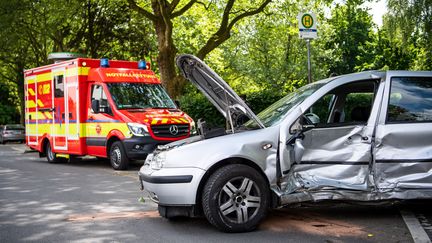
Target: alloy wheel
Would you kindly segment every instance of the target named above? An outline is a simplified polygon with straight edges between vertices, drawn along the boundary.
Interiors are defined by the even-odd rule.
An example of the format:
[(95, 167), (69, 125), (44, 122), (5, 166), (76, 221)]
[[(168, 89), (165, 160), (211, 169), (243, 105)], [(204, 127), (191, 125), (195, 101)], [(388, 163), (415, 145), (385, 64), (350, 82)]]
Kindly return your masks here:
[(256, 183), (252, 180), (246, 177), (236, 177), (226, 182), (221, 191), (219, 195), (218, 203), (221, 214), (230, 222), (239, 224), (248, 222), (249, 219), (254, 217), (260, 209), (261, 201), (261, 193)]

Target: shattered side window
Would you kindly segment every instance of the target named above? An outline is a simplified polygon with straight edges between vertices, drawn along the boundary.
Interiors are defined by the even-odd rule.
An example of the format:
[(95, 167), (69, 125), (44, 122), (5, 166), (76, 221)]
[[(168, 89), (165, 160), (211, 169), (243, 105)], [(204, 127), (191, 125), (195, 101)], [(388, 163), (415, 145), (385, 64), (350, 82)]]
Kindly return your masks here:
[(387, 122), (391, 123), (410, 122), (432, 122), (432, 77), (396, 77), (391, 79), (391, 86), (389, 102), (387, 113)]

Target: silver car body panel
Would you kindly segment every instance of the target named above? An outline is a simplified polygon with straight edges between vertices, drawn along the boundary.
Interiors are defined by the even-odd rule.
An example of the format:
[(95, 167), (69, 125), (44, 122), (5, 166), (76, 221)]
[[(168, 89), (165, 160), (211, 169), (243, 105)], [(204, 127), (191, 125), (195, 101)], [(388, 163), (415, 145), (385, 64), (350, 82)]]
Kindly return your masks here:
[[(272, 191), (279, 197), (278, 206), (300, 202), (326, 200), (342, 200), (373, 201), (391, 199), (432, 198), (432, 123), (397, 124), (385, 124), (386, 109), (389, 97), (390, 81), (391, 76), (432, 76), (432, 72), (384, 72), (370, 71), (336, 77), (329, 81), (300, 104), (291, 108), (280, 122), (270, 127), (207, 139), (192, 139), (167, 145), (155, 151), (155, 155), (163, 153), (165, 159), (163, 167), (155, 172), (148, 168), (139, 170), (141, 174), (152, 175), (166, 170), (167, 175), (177, 175), (176, 168), (196, 168), (202, 171), (209, 171), (212, 167), (229, 160), (245, 161), (256, 164), (266, 176)], [(297, 138), (292, 129), (300, 117), (319, 99), (339, 86), (363, 80), (375, 80), (378, 85), (369, 118), (364, 124), (346, 125), (334, 127), (314, 128), (303, 132), (305, 138)], [(195, 197), (186, 199), (179, 194), (180, 200), (171, 199), (159, 203), (164, 204), (189, 205), (197, 203)], [(205, 173), (194, 179), (189, 186), (194, 193), (204, 181)], [(200, 89), (223, 114), (226, 108), (223, 103)], [(143, 180), (144, 188), (150, 187), (154, 193), (167, 194), (163, 189)], [(228, 105), (243, 104), (237, 95), (233, 95)], [(172, 184), (172, 188), (184, 188), (184, 185)], [(206, 66), (206, 74), (212, 70)], [(302, 156), (298, 156), (300, 150), (303, 151)], [(195, 79), (187, 74), (187, 78)], [(224, 82), (219, 78), (217, 82)], [(171, 194), (175, 191), (170, 189)]]
[(376, 130), (376, 145), (374, 149), (374, 155), (375, 161), (373, 171), (375, 178), (375, 184), (380, 191), (386, 192), (398, 189), (421, 189), (432, 188), (432, 122), (401, 123), (393, 124), (386, 123), (386, 118), (388, 103), (390, 99), (390, 82), (392, 77), (432, 77), (432, 72), (414, 72), (390, 71), (388, 73), (383, 97), (382, 108)]

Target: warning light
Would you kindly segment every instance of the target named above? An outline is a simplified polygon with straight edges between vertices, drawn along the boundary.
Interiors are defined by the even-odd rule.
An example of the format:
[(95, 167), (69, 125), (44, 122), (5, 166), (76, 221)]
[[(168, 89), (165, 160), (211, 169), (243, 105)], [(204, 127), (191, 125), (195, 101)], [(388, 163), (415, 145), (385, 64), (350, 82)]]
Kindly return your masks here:
[(147, 67), (147, 64), (145, 60), (140, 60), (138, 63), (138, 69), (143, 69), (144, 71)]
[(100, 66), (105, 68), (108, 67), (109, 67), (109, 62), (108, 58), (102, 58), (100, 61)]

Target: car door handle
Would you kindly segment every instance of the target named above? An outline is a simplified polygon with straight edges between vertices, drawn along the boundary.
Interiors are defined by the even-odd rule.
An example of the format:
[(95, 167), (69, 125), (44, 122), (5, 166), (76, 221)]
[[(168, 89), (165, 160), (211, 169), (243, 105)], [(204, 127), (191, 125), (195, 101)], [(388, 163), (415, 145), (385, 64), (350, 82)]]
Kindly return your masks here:
[[(365, 136), (360, 136), (361, 138), (361, 140), (366, 141), (370, 140), (369, 139), (369, 137)], [(353, 138), (353, 136), (351, 136), (347, 138), (350, 142)]]

